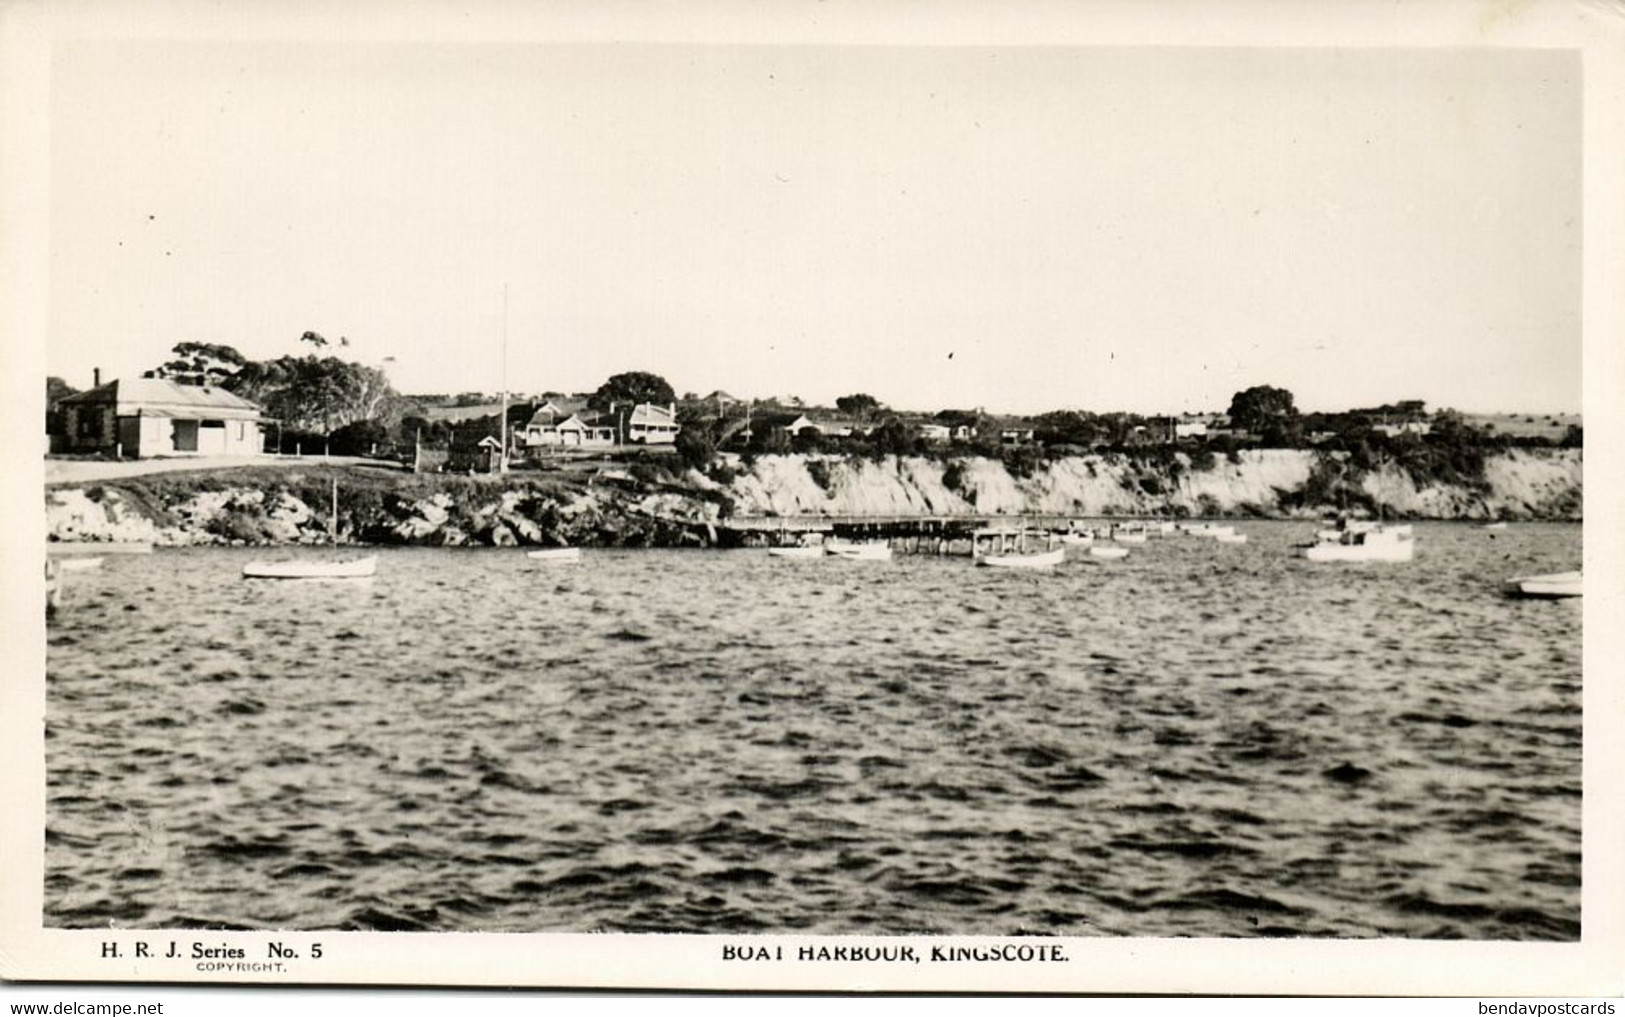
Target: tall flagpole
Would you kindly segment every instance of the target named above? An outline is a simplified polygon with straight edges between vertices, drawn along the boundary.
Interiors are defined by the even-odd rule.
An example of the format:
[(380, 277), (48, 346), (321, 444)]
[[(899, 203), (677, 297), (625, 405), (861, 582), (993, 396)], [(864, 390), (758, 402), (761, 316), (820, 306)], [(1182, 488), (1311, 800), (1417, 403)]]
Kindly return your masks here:
[(508, 284), (503, 285), (502, 304), (501, 395), (500, 427), (501, 445), (498, 464), (499, 472), (506, 472), (508, 468), (508, 430), (507, 417), (508, 395), (506, 373), (508, 326)]

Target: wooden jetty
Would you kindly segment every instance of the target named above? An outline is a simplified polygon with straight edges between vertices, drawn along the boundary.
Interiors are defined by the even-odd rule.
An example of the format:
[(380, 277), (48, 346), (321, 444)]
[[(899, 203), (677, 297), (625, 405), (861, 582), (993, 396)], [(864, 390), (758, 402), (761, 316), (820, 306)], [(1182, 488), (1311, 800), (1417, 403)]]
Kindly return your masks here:
[(1079, 517), (1056, 515), (1028, 515), (1018, 516), (983, 514), (979, 515), (827, 515), (734, 517), (716, 524), (717, 542), (724, 546), (786, 546), (833, 538), (859, 543), (882, 542), (903, 553), (977, 556), (984, 553), (1024, 552), (1030, 546), (1050, 546), (1057, 533), (1080, 521)]

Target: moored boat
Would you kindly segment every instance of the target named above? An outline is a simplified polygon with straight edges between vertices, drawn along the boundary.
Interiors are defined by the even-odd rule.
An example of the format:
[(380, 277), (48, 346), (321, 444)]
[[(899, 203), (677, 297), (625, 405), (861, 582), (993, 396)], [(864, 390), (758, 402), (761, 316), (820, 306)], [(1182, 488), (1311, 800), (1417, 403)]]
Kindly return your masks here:
[(1216, 534), (1213, 538), (1215, 542), (1229, 544), (1243, 544), (1247, 542), (1248, 538), (1247, 534), (1232, 531)]
[(1089, 554), (1093, 557), (1112, 560), (1128, 557), (1129, 549), (1125, 547), (1096, 545), (1089, 548)]
[(1413, 528), (1410, 524), (1385, 524), (1377, 521), (1365, 520), (1346, 521), (1342, 526), (1323, 528), (1316, 532), (1316, 540), (1330, 542), (1339, 541), (1345, 534), (1370, 532), (1374, 530), (1383, 530), (1394, 533), (1411, 533)]
[(1054, 567), (1063, 561), (1065, 553), (1064, 548), (1056, 548), (1045, 552), (1006, 554), (991, 554), (979, 556), (976, 560), (976, 565), (999, 568), (1016, 568), (1037, 569)]
[(57, 565), (63, 571), (76, 571), (94, 569), (101, 566), (103, 559), (99, 557), (71, 556), (57, 559)]
[(1506, 593), (1511, 596), (1538, 599), (1558, 599), (1582, 596), (1583, 579), (1581, 570), (1561, 573), (1517, 577), (1507, 580), (1505, 586)]
[(275, 579), (320, 579), (363, 578), (375, 575), (377, 560), (376, 556), (368, 556), (358, 559), (334, 560), (253, 561), (243, 567), (244, 578)]
[(576, 547), (559, 547), (534, 550), (527, 552), (527, 558), (541, 562), (560, 564), (575, 563), (581, 560), (581, 549)]
[[(243, 567), (243, 577), (249, 579), (348, 579), (372, 577), (376, 572), (377, 556), (370, 555), (353, 559), (297, 559), (278, 561), (252, 561)], [(339, 512), (337, 479), (333, 478), (331, 492), (331, 511), (329, 517), (329, 540), (334, 545), (338, 545), (338, 516)]]
[(151, 554), (154, 546), (149, 542), (127, 542), (67, 541), (48, 541), (46, 545), (48, 556), (61, 557), (86, 554), (99, 556), (111, 554)]
[(1400, 562), (1412, 560), (1415, 545), (1411, 526), (1405, 525), (1389, 528), (1378, 526), (1340, 531), (1338, 538), (1323, 540), (1302, 549), (1303, 556), (1313, 562), (1358, 562), (1367, 561)]
[(892, 550), (889, 545), (883, 542), (863, 543), (841, 542), (828, 542), (824, 548), (830, 555), (847, 560), (868, 561), (889, 561), (892, 556)]
[(825, 557), (825, 548), (819, 544), (810, 546), (771, 547), (766, 552), (770, 557), (799, 560), (814, 559)]

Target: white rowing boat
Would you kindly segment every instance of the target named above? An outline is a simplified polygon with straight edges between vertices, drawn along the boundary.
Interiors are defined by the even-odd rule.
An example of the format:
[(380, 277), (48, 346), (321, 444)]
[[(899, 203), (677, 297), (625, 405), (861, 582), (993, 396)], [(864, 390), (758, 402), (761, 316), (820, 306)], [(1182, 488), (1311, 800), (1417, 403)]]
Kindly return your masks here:
[[(377, 556), (370, 555), (361, 558), (340, 560), (300, 559), (277, 561), (250, 561), (243, 569), (244, 579), (350, 579), (371, 577), (376, 573)], [(338, 490), (336, 476), (332, 482), (329, 524), (329, 540), (336, 546), (338, 542)]]
[(1129, 549), (1124, 547), (1094, 545), (1089, 548), (1089, 554), (1094, 557), (1104, 559), (1112, 560), (1126, 558), (1129, 553)]
[(61, 557), (84, 554), (89, 554), (99, 556), (113, 554), (149, 554), (153, 552), (153, 545), (149, 542), (108, 542), (86, 541), (49, 541), (46, 545), (48, 556)]
[(824, 545), (827, 552), (836, 557), (848, 560), (863, 561), (889, 561), (892, 556), (892, 550), (889, 545), (879, 542), (867, 543), (831, 542)]
[(1540, 599), (1558, 599), (1582, 596), (1583, 579), (1581, 570), (1561, 573), (1518, 577), (1506, 581), (1506, 592), (1511, 596)]
[(99, 557), (70, 556), (56, 559), (57, 566), (63, 571), (74, 571), (94, 569), (101, 566), (103, 559)]
[(825, 548), (819, 545), (808, 546), (772, 547), (767, 550), (767, 554), (771, 557), (796, 560), (805, 560), (822, 558), (825, 554)]
[(527, 558), (546, 563), (559, 564), (576, 563), (581, 560), (581, 549), (574, 547), (562, 547), (536, 550), (527, 552)]
[(1060, 564), (1064, 560), (1065, 548), (1057, 548), (1049, 551), (1025, 554), (992, 554), (980, 556), (976, 560), (976, 565), (997, 568), (1016, 568), (1035, 569), (1050, 568)]
[(273, 579), (337, 579), (370, 577), (376, 573), (377, 556), (368, 556), (360, 559), (340, 560), (253, 561), (243, 567), (244, 578)]

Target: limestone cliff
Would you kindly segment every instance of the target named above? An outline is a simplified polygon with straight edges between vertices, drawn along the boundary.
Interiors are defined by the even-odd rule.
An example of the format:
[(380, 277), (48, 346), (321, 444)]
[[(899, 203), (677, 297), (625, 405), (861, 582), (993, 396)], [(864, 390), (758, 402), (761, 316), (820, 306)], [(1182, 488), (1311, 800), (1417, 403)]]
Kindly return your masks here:
[[(1208, 469), (1193, 469), (1182, 454), (1165, 463), (1114, 456), (1067, 457), (1039, 466), (1027, 476), (1015, 476), (998, 460), (974, 457), (944, 462), (921, 458), (891, 458), (875, 461), (793, 456), (762, 457), (725, 488), (739, 515), (861, 514), (886, 515), (980, 513), (1002, 514), (1315, 516), (1345, 506), (1347, 500), (1305, 492), (1321, 461), (1313, 451), (1255, 450), (1219, 459)], [(1578, 450), (1510, 451), (1488, 458), (1481, 485), (1418, 484), (1408, 473), (1388, 463), (1350, 483), (1349, 490), (1395, 517), (1451, 519), (1580, 519), (1583, 464)]]
[[(792, 455), (763, 457), (746, 467), (705, 476), (699, 473), (566, 481), (522, 473), (480, 479), (406, 475), (342, 484), (337, 531), (341, 542), (451, 546), (553, 545), (670, 546), (710, 542), (725, 516), (1037, 514), (1082, 516), (1209, 516), (1314, 517), (1343, 507), (1400, 518), (1580, 520), (1582, 513), (1582, 459), (1578, 450), (1507, 451), (1493, 454), (1472, 481), (1418, 484), (1412, 474), (1388, 461), (1366, 471), (1329, 470), (1327, 458), (1299, 450), (1253, 450), (1194, 469), (1183, 454), (1148, 460), (1106, 455), (1062, 458), (1014, 473), (999, 460), (977, 457), (943, 460), (913, 457), (874, 460)], [(85, 487), (55, 487), (45, 492), (49, 535), (56, 540), (148, 541), (160, 544), (316, 544), (332, 539), (327, 480), (259, 469), (233, 476), (143, 482), (138, 478)]]

